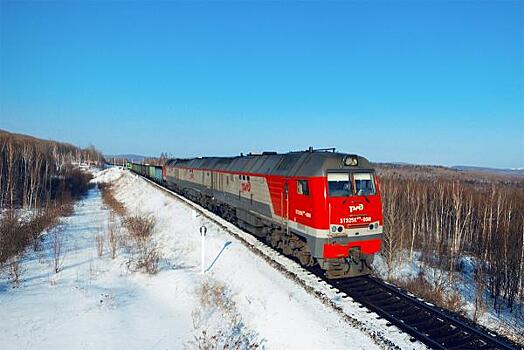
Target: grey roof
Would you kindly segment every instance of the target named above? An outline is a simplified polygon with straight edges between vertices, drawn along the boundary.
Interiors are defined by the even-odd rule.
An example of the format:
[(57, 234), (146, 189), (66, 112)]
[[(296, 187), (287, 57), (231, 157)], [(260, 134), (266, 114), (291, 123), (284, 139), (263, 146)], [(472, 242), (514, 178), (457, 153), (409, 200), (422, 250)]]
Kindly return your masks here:
[(274, 175), (289, 176), (324, 176), (327, 170), (335, 170), (345, 171), (354, 169), (367, 170), (373, 170), (368, 160), (364, 157), (358, 156), (358, 166), (344, 166), (343, 159), (349, 154), (331, 152), (305, 151), (303, 152), (293, 152), (282, 154), (267, 154), (255, 155), (249, 154), (244, 156), (228, 157), (206, 157), (186, 159), (171, 159), (165, 164), (168, 166), (176, 166), (200, 169), (218, 170), (230, 172), (239, 172)]

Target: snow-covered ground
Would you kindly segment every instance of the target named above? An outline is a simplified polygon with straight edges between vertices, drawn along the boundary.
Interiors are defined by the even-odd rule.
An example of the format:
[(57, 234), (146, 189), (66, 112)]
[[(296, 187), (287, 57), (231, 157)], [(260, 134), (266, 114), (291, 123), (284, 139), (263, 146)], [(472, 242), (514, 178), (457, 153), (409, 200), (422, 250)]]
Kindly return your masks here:
[[(485, 303), (485, 307), (478, 317), (477, 322), (482, 325), (498, 333), (503, 334), (518, 342), (522, 342), (522, 335), (524, 331), (524, 305), (516, 305), (512, 311), (504, 305), (499, 311), (495, 310), (493, 306), (493, 299), (489, 296), (489, 292), (486, 290), (483, 295)], [(441, 284), (449, 280), (449, 273), (447, 272), (427, 265), (422, 261), (420, 252), (414, 252), (413, 258), (410, 258), (407, 251), (398, 255), (391, 278), (396, 279), (404, 280), (416, 278), (419, 274), (424, 273), (424, 278), (431, 284)], [(472, 319), (475, 311), (476, 285), (474, 279), (474, 271), (476, 262), (474, 258), (467, 256), (460, 259), (461, 271), (456, 275), (453, 287), (446, 290), (459, 292), (461, 298), (464, 306), (465, 316)], [(377, 275), (385, 279), (387, 276), (387, 270), (386, 265), (381, 256), (376, 256), (373, 264), (373, 268)]]
[[(23, 274), (19, 288), (13, 288), (8, 281), (7, 273), (3, 272), (0, 279), (0, 349), (196, 349), (204, 331), (209, 338), (216, 334), (218, 341), (240, 344), (256, 343), (267, 349), (369, 349), (385, 347), (384, 342), (377, 344), (369, 333), (353, 327), (339, 314), (274, 268), (219, 226), (200, 216), (190, 207), (129, 172), (116, 168), (111, 168), (96, 174), (95, 182), (114, 181), (115, 197), (124, 203), (129, 213), (151, 215), (156, 219), (155, 239), (161, 250), (161, 271), (154, 276), (129, 272), (126, 263), (129, 256), (124, 249), (119, 250), (117, 258), (112, 260), (106, 245), (104, 256), (98, 257), (95, 237), (107, 231), (109, 214), (97, 189), (91, 190), (86, 198), (76, 204), (74, 216), (64, 219), (65, 255), (61, 272), (54, 274), (51, 233), (46, 236), (43, 252), (28, 251), (22, 261)], [(410, 343), (407, 336), (386, 325), (385, 321), (368, 314), (368, 318), (377, 324), (375, 333), (391, 334), (391, 341), (403, 348), (423, 348), (420, 343)], [(203, 225), (207, 227), (205, 276), (200, 273), (200, 239), (198, 228)], [(349, 314), (362, 318), (367, 313), (349, 302), (338, 301)]]

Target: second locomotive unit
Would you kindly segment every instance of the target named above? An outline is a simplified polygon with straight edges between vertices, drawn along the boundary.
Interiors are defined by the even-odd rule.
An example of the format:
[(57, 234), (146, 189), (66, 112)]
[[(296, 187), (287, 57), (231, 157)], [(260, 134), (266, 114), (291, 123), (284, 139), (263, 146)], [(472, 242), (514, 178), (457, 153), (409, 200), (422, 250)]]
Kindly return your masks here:
[[(319, 264), (329, 278), (341, 278), (369, 274), (374, 255), (380, 250), (383, 228), (383, 221), (379, 182), (368, 160), (356, 155), (314, 150), (310, 148), (308, 151), (279, 154), (272, 152), (265, 152), (261, 154), (232, 157), (209, 157), (186, 159), (172, 159), (163, 166), (161, 180), (156, 170), (153, 179), (207, 208), (256, 236), (265, 238), (267, 242), (287, 255), (295, 257), (305, 266)], [(148, 171), (144, 170), (145, 175), (151, 177)]]

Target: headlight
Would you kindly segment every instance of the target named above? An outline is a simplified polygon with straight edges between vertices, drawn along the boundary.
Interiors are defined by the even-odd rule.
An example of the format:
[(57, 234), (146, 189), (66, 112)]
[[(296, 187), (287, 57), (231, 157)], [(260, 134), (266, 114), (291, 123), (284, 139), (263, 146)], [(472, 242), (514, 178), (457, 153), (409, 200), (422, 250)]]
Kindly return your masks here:
[(347, 155), (343, 160), (344, 165), (347, 166), (357, 166), (358, 164), (358, 160), (357, 156)]
[(341, 232), (339, 233), (343, 232), (343, 226), (339, 226), (338, 228), (338, 232)]

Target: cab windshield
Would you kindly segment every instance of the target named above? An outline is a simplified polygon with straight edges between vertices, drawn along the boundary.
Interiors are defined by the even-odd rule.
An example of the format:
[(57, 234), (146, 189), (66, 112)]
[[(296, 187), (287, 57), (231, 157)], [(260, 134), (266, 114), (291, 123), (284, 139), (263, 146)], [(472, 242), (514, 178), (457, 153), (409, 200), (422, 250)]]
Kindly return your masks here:
[(339, 197), (348, 196), (352, 195), (352, 188), (349, 173), (328, 173), (328, 192), (329, 196), (334, 197)]
[(360, 196), (373, 195), (376, 193), (373, 179), (373, 174), (369, 173), (328, 173), (327, 180), (328, 178), (328, 195), (331, 197), (343, 197), (356, 195)]
[(355, 186), (355, 194), (360, 196), (373, 195), (375, 194), (375, 189), (374, 185), (373, 176), (371, 173), (354, 173), (353, 178)]

